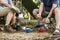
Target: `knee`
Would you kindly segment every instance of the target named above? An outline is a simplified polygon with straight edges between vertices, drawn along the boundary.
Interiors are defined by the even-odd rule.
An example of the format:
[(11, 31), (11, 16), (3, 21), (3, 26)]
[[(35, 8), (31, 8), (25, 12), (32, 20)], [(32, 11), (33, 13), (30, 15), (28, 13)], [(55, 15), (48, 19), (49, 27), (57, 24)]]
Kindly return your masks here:
[(60, 9), (58, 8), (55, 9), (55, 13), (56, 13), (60, 12)]
[(16, 12), (11, 10), (10, 9), (9, 13), (16, 14)]
[(37, 14), (35, 10), (33, 10), (32, 14), (33, 12), (33, 15)]
[(36, 16), (38, 12), (37, 8), (36, 10), (35, 8), (32, 12), (34, 16)]

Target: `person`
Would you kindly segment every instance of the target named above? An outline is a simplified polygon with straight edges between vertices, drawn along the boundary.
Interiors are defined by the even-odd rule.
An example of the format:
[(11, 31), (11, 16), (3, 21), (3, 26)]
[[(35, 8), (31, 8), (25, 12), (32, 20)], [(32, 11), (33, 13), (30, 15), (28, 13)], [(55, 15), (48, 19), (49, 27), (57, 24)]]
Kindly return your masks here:
[(33, 15), (36, 17), (39, 22), (42, 22), (42, 18), (44, 18), (42, 16), (46, 14), (47, 15), (46, 18), (45, 22), (48, 23), (51, 21), (49, 20), (54, 13), (55, 17), (54, 15), (56, 22), (56, 28), (54, 32), (53, 31), (54, 36), (56, 34), (60, 34), (60, 28), (59, 30), (60, 26), (59, 28), (60, 24), (60, 13), (59, 4), (59, 0), (41, 0), (40, 4), (39, 9), (34, 9), (33, 11)]
[(4, 30), (8, 32), (12, 32), (12, 31), (9, 26), (10, 22), (11, 22), (11, 20), (13, 25), (16, 21), (16, 17), (15, 17), (17, 10), (19, 13), (19, 9), (13, 5), (12, 0), (0, 0), (0, 16), (7, 16), (6, 19), (6, 23), (4, 27)]

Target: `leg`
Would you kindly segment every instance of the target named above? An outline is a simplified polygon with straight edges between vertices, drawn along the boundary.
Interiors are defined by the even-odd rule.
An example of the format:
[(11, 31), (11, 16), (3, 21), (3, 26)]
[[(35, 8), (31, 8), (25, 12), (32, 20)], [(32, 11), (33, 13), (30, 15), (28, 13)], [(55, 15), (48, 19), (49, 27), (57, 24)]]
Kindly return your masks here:
[(16, 26), (15, 27), (16, 20), (16, 16), (15, 18), (16, 13), (14, 11), (13, 16), (11, 21), (11, 25), (14, 29)]
[(0, 16), (6, 16), (7, 14), (6, 23), (5, 25), (9, 25), (14, 13), (13, 12), (10, 8), (6, 7), (4, 8), (0, 8)]
[(16, 15), (15, 17), (16, 13), (14, 11), (12, 19), (12, 24), (15, 24), (16, 20)]
[[(11, 27), (15, 30), (18, 31), (20, 31), (21, 27), (20, 26), (20, 20), (19, 19), (17, 20), (15, 16), (16, 16), (16, 15), (15, 11), (12, 19)], [(17, 25), (16, 23), (17, 21)]]
[(15, 30), (12, 30), (9, 26), (10, 23), (12, 19), (14, 13), (11, 11), (10, 12), (9, 11), (6, 19), (6, 23), (4, 29), (4, 30), (9, 32), (13, 32)]
[(13, 12), (11, 11), (10, 11), (7, 16), (6, 20), (6, 24), (4, 25), (9, 25), (13, 16)]
[(55, 11), (55, 15), (56, 25), (56, 29), (53, 34), (59, 34), (57, 33), (55, 32), (59, 32), (60, 28), (59, 30), (60, 26), (60, 9), (58, 8), (56, 8)]
[(56, 8), (55, 11), (55, 16), (56, 24), (56, 28), (60, 28), (59, 25), (60, 27), (60, 9)]

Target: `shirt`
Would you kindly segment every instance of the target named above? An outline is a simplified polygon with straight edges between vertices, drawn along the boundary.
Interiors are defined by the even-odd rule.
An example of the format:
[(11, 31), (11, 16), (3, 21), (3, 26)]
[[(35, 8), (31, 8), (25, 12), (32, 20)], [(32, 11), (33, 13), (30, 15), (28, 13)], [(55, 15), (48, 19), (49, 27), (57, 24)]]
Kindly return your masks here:
[(57, 4), (58, 5), (59, 4), (59, 0), (42, 0), (40, 1), (44, 3), (44, 8), (46, 11), (50, 11), (52, 7), (53, 4)]

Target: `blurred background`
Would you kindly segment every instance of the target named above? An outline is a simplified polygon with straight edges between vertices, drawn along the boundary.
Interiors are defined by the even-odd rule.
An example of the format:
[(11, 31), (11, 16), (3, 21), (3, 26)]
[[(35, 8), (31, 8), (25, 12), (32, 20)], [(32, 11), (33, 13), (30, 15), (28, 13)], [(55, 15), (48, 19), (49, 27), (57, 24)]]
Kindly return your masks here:
[[(21, 13), (19, 15), (20, 25), (23, 26), (32, 26), (30, 27), (34, 26), (33, 27), (37, 24), (38, 24), (38, 22), (35, 17), (34, 17), (32, 13), (33, 9), (39, 8), (40, 2), (40, 0), (12, 0), (13, 4), (20, 9)], [(4, 22), (5, 19), (4, 18), (0, 18), (0, 24), (5, 24), (5, 20)], [(52, 26), (56, 27), (55, 26), (55, 20), (52, 18), (51, 22), (52, 20)], [(59, 0), (58, 4), (59, 3), (58, 7), (59, 6), (60, 7), (60, 0)], [(1, 19), (2, 19), (2, 20), (1, 21)], [(3, 19), (4, 19), (4, 20), (3, 21)]]
[[(32, 13), (33, 9), (40, 7), (39, 6), (40, 0), (12, 0), (13, 4), (20, 9), (21, 12), (20, 17), (21, 17), (22, 17), (24, 21), (23, 22), (21, 21), (23, 24), (21, 25), (25, 24), (24, 25), (28, 24), (27, 25), (29, 24), (30, 26), (30, 24), (35, 25), (37, 21), (33, 15)], [(33, 24), (32, 23), (33, 21)], [(21, 19), (21, 18), (20, 18), (20, 19)]]
[(31, 17), (33, 16), (32, 11), (34, 9), (39, 7), (39, 0), (12, 0), (15, 6), (16, 6), (20, 9), (23, 14), (23, 17), (29, 19), (29, 20), (34, 18)]

